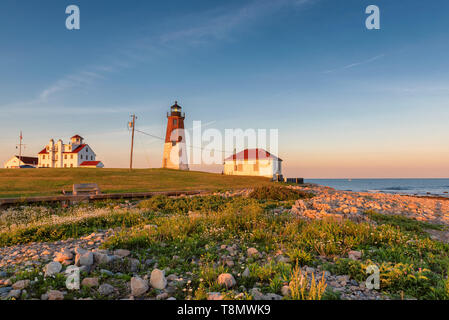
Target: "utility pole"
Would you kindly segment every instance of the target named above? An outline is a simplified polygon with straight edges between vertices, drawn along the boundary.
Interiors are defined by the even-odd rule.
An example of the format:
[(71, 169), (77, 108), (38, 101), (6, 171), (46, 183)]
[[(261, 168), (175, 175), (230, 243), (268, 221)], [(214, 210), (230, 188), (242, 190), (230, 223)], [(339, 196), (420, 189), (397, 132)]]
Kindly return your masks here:
[(134, 138), (135, 126), (135, 122), (137, 118), (134, 113), (133, 115), (131, 115), (132, 120), (133, 121), (129, 122), (129, 126), (132, 130), (131, 150), (130, 157), (130, 171), (132, 170), (133, 160), (133, 152)]
[(25, 149), (25, 145), (22, 143), (23, 139), (22, 131), (20, 131), (19, 143), (16, 147), (16, 149), (18, 145), (19, 149), (19, 166), (21, 161), (22, 159), (22, 145)]

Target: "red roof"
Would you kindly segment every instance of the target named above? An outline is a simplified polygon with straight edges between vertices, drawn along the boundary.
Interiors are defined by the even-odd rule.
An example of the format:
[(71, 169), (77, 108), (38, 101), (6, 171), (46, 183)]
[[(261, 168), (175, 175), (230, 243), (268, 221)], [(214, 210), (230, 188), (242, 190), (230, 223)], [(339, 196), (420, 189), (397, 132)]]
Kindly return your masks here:
[[(71, 151), (73, 152), (63, 152), (64, 154), (68, 154), (79, 153), (83, 148), (87, 146), (86, 144), (82, 144), (80, 145), (74, 150)], [(47, 154), (49, 153), (46, 149), (45, 147), (41, 152), (38, 153), (41, 154)]]
[(81, 163), (80, 166), (96, 166), (102, 161), (85, 161)]
[(75, 136), (71, 137), (71, 139), (77, 138), (84, 139), (82, 137), (78, 135), (73, 135)]
[(85, 146), (86, 148), (86, 144), (82, 144), (79, 146), (74, 150), (71, 151), (73, 152), (65, 152), (68, 153), (79, 153)]
[(281, 161), (283, 160), (275, 156), (263, 149), (257, 148), (259, 149), (246, 149), (225, 159), (225, 161), (236, 160), (258, 160), (258, 159), (262, 160), (269, 159), (269, 158)]

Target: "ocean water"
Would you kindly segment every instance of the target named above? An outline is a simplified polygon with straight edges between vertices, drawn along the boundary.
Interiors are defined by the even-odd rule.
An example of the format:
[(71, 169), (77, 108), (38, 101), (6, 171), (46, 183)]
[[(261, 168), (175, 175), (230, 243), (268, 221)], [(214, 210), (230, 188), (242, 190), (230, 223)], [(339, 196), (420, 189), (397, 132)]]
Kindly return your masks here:
[(339, 190), (359, 192), (378, 192), (409, 195), (428, 195), (449, 197), (449, 179), (351, 179), (305, 179), (305, 182), (314, 183), (325, 186), (328, 186)]

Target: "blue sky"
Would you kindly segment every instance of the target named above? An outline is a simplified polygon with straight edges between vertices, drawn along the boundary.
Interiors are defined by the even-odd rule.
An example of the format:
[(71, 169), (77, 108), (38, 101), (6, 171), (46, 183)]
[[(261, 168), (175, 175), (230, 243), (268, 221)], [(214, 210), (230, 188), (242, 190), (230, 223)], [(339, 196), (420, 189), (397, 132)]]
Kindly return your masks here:
[[(167, 109), (177, 99), (187, 113), (186, 126), (191, 127), (191, 120), (215, 121), (212, 126), (221, 130), (228, 128), (278, 128), (280, 136), (279, 156), (284, 159), (284, 173), (309, 178), (372, 177), (449, 177), (449, 2), (443, 0), (421, 1), (350, 0), (206, 1), (78, 1), (47, 0), (43, 1), (3, 0), (0, 4), (0, 162), (5, 161), (14, 154), (19, 132), (23, 130), (28, 156), (36, 153), (52, 138), (66, 140), (75, 133), (82, 134), (107, 167), (126, 167), (129, 155), (129, 133), (125, 126), (131, 112), (137, 113), (139, 129), (158, 135), (164, 135)], [(137, 134), (135, 162), (138, 167), (161, 166), (162, 142)], [(65, 7), (71, 4), (79, 5), (81, 12), (81, 30), (69, 31), (65, 28)], [(365, 8), (371, 4), (378, 5), (381, 11), (381, 30), (367, 30)]]

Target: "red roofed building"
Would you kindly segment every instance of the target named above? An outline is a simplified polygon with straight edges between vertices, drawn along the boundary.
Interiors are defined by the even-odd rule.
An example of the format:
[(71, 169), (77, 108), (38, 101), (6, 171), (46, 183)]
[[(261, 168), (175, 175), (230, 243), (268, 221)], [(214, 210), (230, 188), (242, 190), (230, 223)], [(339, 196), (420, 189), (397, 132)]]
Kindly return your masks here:
[(102, 162), (100, 161), (85, 161), (80, 164), (80, 167), (91, 168), (103, 168), (104, 166)]
[(61, 138), (56, 144), (52, 138), (49, 143), (38, 155), (39, 162), (38, 166), (42, 168), (64, 168), (87, 167), (94, 167), (91, 165), (81, 165), (85, 162), (96, 162), (95, 167), (105, 167), (100, 161), (96, 161), (96, 156), (91, 147), (83, 142), (84, 139), (80, 135), (76, 135), (70, 138), (70, 144), (64, 144)]
[(224, 160), (224, 174), (231, 175), (263, 176), (264, 177), (274, 178), (278, 175), (282, 175), (282, 169), (281, 164), (283, 160), (263, 149), (257, 148), (259, 149), (246, 149), (229, 157)]

